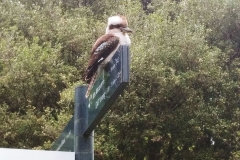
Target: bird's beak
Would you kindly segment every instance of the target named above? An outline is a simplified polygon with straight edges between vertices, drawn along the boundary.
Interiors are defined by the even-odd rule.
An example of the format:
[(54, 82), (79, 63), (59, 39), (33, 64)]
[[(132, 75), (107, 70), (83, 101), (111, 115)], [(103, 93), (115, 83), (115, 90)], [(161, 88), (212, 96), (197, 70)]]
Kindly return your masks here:
[(121, 27), (121, 31), (127, 33), (132, 33), (133, 32), (130, 28), (126, 27)]

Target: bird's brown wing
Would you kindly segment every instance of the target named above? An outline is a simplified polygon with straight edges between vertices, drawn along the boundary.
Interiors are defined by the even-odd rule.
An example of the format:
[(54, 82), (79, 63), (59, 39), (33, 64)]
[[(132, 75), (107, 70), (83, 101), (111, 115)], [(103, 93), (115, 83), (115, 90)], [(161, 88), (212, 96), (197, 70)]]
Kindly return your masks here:
[(119, 42), (119, 38), (111, 34), (108, 34), (101, 36), (96, 42), (93, 47), (91, 53), (90, 61), (89, 61), (86, 73), (85, 79), (87, 83), (90, 83), (92, 78), (96, 72), (100, 63), (109, 56), (110, 53), (118, 46)]

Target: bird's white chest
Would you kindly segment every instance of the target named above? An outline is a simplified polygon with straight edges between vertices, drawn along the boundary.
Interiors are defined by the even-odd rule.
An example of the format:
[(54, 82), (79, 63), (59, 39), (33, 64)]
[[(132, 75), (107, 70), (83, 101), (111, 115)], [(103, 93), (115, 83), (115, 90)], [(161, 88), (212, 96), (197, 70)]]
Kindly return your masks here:
[(115, 53), (121, 44), (122, 45), (128, 45), (128, 47), (131, 43), (130, 39), (128, 35), (129, 34), (124, 33), (126, 34), (124, 34), (121, 32), (117, 33), (113, 33), (113, 35), (118, 37), (119, 39), (119, 43), (117, 47), (110, 53), (108, 57), (106, 57), (106, 58), (103, 62), (102, 64), (103, 66), (110, 61)]
[(131, 43), (130, 39), (128, 35), (128, 34), (125, 33), (124, 35), (121, 31), (120, 33), (115, 33), (114, 35), (118, 37), (119, 37), (120, 42), (118, 43), (121, 45), (130, 45)]

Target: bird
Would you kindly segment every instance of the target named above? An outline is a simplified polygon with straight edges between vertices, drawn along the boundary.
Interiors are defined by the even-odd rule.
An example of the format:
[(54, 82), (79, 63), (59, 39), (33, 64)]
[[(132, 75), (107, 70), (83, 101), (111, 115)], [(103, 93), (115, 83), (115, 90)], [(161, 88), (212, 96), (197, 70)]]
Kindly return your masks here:
[(130, 46), (131, 42), (128, 33), (131, 33), (132, 31), (133, 30), (128, 27), (128, 22), (126, 17), (122, 15), (116, 15), (108, 18), (108, 20), (105, 34), (99, 37), (94, 44), (91, 50), (90, 58), (87, 67), (85, 77), (85, 81), (89, 84), (88, 87), (85, 97), (87, 98), (88, 97), (93, 86), (97, 78), (103, 69), (106, 64), (108, 64), (119, 47), (121, 45), (125, 45)]

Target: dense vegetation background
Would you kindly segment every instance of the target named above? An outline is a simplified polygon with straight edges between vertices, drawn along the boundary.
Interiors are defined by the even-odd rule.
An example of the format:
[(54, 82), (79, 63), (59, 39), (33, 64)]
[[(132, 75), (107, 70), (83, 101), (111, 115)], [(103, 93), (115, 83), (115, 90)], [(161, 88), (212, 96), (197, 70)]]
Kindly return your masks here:
[(105, 32), (107, 17), (117, 14), (123, 14), (129, 19), (129, 27), (135, 31), (131, 36), (132, 43), (131, 50), (131, 83), (127, 88), (108, 113), (95, 131), (95, 159), (110, 160), (114, 159), (131, 160), (174, 160), (178, 159), (217, 160), (240, 159), (240, 153), (240, 0), (234, 0), (121, 0), (97, 0), (0, 0), (0, 147), (42, 149), (49, 149), (73, 114), (73, 94), (75, 85), (83, 84), (84, 72), (90, 49), (95, 40)]

